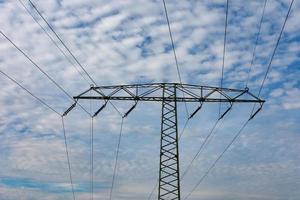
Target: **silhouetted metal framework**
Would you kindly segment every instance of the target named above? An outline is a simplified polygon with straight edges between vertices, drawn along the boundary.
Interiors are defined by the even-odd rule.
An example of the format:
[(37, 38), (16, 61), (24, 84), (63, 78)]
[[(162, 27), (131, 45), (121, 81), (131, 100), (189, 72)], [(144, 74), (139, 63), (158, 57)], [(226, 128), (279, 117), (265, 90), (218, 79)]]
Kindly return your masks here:
[(170, 99), (176, 99), (176, 87), (170, 87), (163, 87), (163, 91), (161, 127), (161, 136), (160, 161), (159, 180), (159, 184), (158, 199), (166, 199), (164, 198), (173, 199), (180, 199), (179, 163), (178, 140), (177, 114), (177, 102)]
[(87, 90), (77, 96), (73, 97), (76, 102), (63, 114), (66, 115), (76, 106), (77, 101), (85, 99), (92, 100), (99, 100), (103, 101), (103, 105), (94, 113), (93, 117), (97, 116), (106, 106), (109, 101), (132, 101), (134, 103), (122, 117), (127, 117), (129, 113), (133, 111), (139, 101), (147, 101), (162, 102), (161, 133), (159, 182), (158, 199), (163, 200), (167, 199), (172, 200), (180, 200), (180, 181), (178, 141), (177, 110), (177, 103), (184, 102), (198, 102), (199, 106), (190, 114), (189, 118), (192, 118), (201, 108), (204, 103), (214, 103), (223, 102), (228, 104), (228, 106), (224, 113), (219, 117), (222, 118), (227, 114), (232, 107), (234, 103), (259, 103), (260, 107), (249, 117), (252, 118), (261, 110), (264, 100), (261, 99), (250, 93), (248, 89), (235, 89), (214, 87), (175, 83), (153, 83), (149, 84), (116, 85), (112, 86), (92, 86)]

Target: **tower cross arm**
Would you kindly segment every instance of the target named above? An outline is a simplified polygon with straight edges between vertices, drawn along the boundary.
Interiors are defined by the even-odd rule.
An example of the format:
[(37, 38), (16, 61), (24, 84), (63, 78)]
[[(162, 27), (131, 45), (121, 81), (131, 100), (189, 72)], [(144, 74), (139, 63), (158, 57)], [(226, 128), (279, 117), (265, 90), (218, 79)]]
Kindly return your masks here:
[[(207, 102), (211, 103), (218, 102), (241, 103), (256, 103), (263, 104), (265, 101), (254, 95), (247, 89), (241, 89), (223, 88), (207, 86), (196, 85), (175, 83), (152, 83), (150, 84), (141, 84), (123, 85), (101, 86), (96, 87), (92, 86), (87, 90), (79, 95), (72, 97), (76, 100), (81, 100), (85, 99), (94, 100), (117, 101), (153, 101), (160, 102), (164, 100), (168, 101), (185, 102)], [(178, 91), (176, 97), (164, 97), (162, 94), (163, 88), (174, 88)]]

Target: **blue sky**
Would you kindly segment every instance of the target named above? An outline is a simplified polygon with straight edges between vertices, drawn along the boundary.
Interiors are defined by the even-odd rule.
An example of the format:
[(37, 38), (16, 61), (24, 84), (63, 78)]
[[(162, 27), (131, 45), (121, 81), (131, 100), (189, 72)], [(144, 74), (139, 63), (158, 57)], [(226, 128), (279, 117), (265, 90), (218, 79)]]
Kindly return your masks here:
[[(300, 127), (299, 123), (300, 75), (300, 2), (295, 1), (261, 96), (266, 102), (264, 108), (246, 128), (241, 135), (189, 199), (225, 200), (300, 199)], [(89, 0), (33, 0), (78, 59), (99, 85), (159, 82), (178, 82), (178, 78), (162, 1), (158, 0), (95, 1)], [(61, 121), (59, 117), (0, 74), (0, 200), (22, 199), (27, 200), (49, 200), (72, 199)], [(166, 0), (183, 83), (219, 86), (221, 75), (226, 0), (173, 1)], [(112, 199), (147, 199), (158, 178), (160, 123), (160, 103), (141, 103), (125, 120), (117, 176)], [(89, 87), (90, 83), (81, 77), (72, 64), (62, 54), (17, 0), (0, 0), (0, 30), (19, 46), (54, 79), (72, 95), (77, 95)], [(229, 0), (229, 8), (224, 78), (224, 87), (243, 88), (246, 81), (264, 1), (260, 0)], [(14, 78), (36, 95), (60, 112), (64, 111), (72, 102), (1, 36), (0, 41), (0, 69)], [(95, 120), (94, 162), (95, 176), (95, 199), (108, 199), (121, 118), (109, 104), (106, 109)], [(65, 119), (76, 198), (82, 200), (89, 199), (89, 179), (90, 155), (89, 132), (90, 118), (77, 106)], [(251, 111), (251, 105), (234, 105), (233, 110), (218, 129), (181, 184), (183, 197), (188, 193), (234, 136)], [(249, 84), (250, 91), (257, 94), (289, 6), (290, 0), (268, 0)], [(180, 142), (181, 170), (185, 169), (217, 119), (218, 104), (205, 106), (190, 122)], [(179, 130), (183, 127), (185, 120), (184, 105), (179, 105)], [(21, 0), (47, 31), (51, 32), (30, 6), (27, 0)], [(124, 113), (132, 103), (115, 103), (117, 107)], [(83, 106), (90, 110), (90, 102), (83, 102)], [(99, 107), (99, 103), (92, 103), (93, 110)], [(196, 105), (189, 105), (190, 111)], [(152, 200), (157, 197), (155, 190)]]

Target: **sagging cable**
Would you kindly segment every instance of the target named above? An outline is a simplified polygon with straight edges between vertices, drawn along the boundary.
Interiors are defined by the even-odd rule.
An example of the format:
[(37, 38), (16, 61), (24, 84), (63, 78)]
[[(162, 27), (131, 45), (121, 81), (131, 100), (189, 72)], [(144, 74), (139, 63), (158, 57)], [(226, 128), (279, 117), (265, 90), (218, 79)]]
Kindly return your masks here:
[(65, 116), (76, 106), (77, 102), (76, 100), (63, 114), (62, 116)]

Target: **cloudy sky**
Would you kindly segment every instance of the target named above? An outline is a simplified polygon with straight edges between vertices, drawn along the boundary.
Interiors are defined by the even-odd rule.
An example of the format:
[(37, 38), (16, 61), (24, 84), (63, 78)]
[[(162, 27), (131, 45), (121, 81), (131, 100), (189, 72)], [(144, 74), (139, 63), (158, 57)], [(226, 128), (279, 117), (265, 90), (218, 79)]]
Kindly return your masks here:
[[(300, 25), (300, 2), (296, 0), (293, 6), (264, 87), (260, 96), (267, 101), (262, 111), (249, 123), (240, 136), (194, 192), (188, 199), (227, 200), (261, 200), (295, 200), (300, 199), (300, 101)], [(96, 0), (32, 0), (86, 70), (99, 85), (160, 82), (178, 82), (178, 78), (162, 0)], [(61, 118), (0, 73), (0, 200), (50, 200), (73, 199), (71, 190)], [(226, 0), (166, 0), (183, 83), (219, 86), (221, 77)], [(27, 0), (0, 0), (0, 30), (19, 47), (71, 96), (79, 94), (90, 86), (91, 82), (81, 69), (67, 52)], [(149, 196), (156, 184), (158, 176), (161, 104), (156, 103), (141, 103), (124, 121), (117, 174), (111, 199), (157, 199), (157, 189)], [(244, 88), (247, 78), (265, 0), (229, 0), (227, 39), (224, 72), (224, 87)], [(4, 37), (0, 34), (0, 69), (60, 113), (64, 112), (73, 102), (29, 61)], [(94, 199), (109, 199), (121, 118), (112, 106), (108, 106), (94, 121)], [(65, 119), (65, 124), (76, 200), (90, 199), (90, 117), (77, 106)], [(212, 138), (181, 183), (183, 197), (187, 195), (249, 117), (252, 105), (234, 105), (233, 109), (215, 131)], [(288, 10), (290, 0), (268, 0), (248, 85), (252, 93), (257, 94)], [(207, 104), (189, 123), (180, 142), (181, 172), (185, 169), (218, 118), (218, 104)], [(183, 127), (186, 118), (183, 105), (179, 105), (179, 130)], [(99, 108), (100, 102), (81, 102), (88, 111)], [(132, 103), (114, 103), (121, 112), (125, 112)]]

